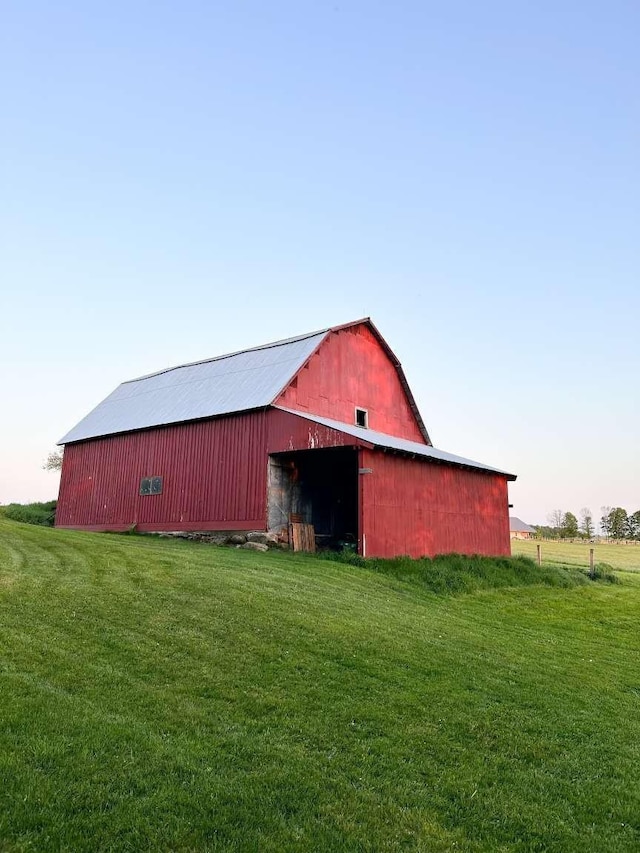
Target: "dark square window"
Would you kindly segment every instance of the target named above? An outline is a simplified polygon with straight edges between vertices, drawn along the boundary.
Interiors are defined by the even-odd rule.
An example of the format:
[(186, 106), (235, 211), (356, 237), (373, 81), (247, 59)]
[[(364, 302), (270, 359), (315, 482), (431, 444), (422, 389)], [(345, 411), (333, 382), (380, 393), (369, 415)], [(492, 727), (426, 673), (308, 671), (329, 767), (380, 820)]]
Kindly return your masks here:
[(358, 427), (368, 428), (368, 414), (367, 410), (359, 408), (355, 408), (355, 422)]
[(158, 476), (152, 477), (141, 478), (139, 494), (142, 495), (154, 495), (162, 493), (162, 477)]

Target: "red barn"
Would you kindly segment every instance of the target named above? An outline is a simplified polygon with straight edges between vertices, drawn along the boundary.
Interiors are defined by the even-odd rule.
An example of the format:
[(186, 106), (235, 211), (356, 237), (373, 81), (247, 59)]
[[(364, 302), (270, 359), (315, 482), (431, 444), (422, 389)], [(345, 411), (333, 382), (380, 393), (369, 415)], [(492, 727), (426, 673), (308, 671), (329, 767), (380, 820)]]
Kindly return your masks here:
[(123, 383), (60, 441), (65, 447), (56, 521), (57, 526), (98, 531), (123, 531), (134, 525), (141, 531), (225, 531), (286, 529), (292, 514), (313, 525), (318, 540), (332, 546), (352, 542), (366, 556), (429, 555), (446, 552), (510, 554), (507, 482), (515, 476), (434, 448), (397, 358), (369, 318), (256, 348), (166, 370)]

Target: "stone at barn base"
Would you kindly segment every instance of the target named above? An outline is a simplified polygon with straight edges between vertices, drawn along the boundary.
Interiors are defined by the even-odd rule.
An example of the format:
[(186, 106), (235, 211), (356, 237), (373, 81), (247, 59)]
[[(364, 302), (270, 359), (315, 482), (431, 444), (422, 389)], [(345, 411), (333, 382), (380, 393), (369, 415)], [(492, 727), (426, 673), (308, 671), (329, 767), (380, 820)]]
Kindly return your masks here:
[(258, 551), (265, 552), (269, 550), (268, 545), (259, 542), (251, 541), (247, 541), (247, 542), (237, 547), (245, 549)]
[(247, 533), (246, 538), (248, 542), (255, 542), (269, 546), (276, 546), (279, 544), (278, 537), (275, 533), (271, 533), (259, 531)]

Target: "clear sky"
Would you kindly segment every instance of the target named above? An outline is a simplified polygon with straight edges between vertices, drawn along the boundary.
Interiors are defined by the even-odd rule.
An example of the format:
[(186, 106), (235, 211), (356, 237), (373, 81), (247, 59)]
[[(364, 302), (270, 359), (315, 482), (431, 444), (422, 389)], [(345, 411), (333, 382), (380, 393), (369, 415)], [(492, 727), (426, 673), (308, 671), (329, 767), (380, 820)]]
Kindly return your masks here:
[(446, 3), (361, 0), (251, 0), (158, 2), (11, 0), (1, 6), (0, 39), (0, 502), (50, 499), (57, 494), (57, 476), (40, 469), (58, 439), (120, 382), (151, 371), (370, 315), (401, 360), (435, 445), (519, 474), (510, 491), (515, 514), (531, 523), (544, 522), (550, 510), (621, 505), (631, 512), (640, 508), (640, 341), (640, 3), (634, 2), (453, 0)]

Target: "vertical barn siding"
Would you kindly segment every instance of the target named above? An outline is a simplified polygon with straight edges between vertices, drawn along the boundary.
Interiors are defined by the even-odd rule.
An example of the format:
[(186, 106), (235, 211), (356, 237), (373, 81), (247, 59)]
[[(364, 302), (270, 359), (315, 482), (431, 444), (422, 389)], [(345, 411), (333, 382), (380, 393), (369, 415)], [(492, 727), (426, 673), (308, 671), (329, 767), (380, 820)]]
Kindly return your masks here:
[[(262, 411), (114, 436), (66, 445), (56, 519), (57, 526), (87, 528), (101, 530), (124, 530), (135, 523), (141, 530), (265, 529), (267, 460), (266, 445), (266, 413)], [(139, 488), (142, 477), (163, 476), (163, 491), (161, 495), (139, 496)]]
[(360, 445), (362, 441), (338, 430), (321, 425), (289, 413), (273, 409), (268, 412), (268, 427), (267, 440), (268, 452), (272, 453)]
[(361, 474), (361, 531), (366, 537), (366, 555), (383, 557), (404, 554), (416, 557), (455, 552), (468, 554), (509, 555), (510, 550), (507, 481), (505, 476), (428, 462), (365, 448), (361, 453), (361, 467), (373, 469), (371, 474)]
[(315, 353), (277, 400), (277, 405), (353, 424), (356, 407), (368, 409), (368, 428), (424, 444), (424, 439), (394, 365), (377, 338), (365, 323), (330, 333)]

